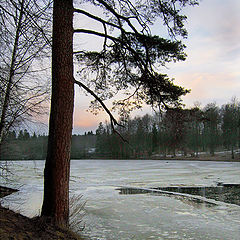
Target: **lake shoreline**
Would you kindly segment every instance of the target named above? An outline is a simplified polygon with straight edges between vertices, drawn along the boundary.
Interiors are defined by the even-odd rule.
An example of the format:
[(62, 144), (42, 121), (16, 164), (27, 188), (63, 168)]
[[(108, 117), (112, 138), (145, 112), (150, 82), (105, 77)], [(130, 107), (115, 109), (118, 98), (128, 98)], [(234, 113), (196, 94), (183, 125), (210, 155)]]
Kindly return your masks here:
[[(167, 155), (165, 156), (161, 154), (155, 154), (148, 156), (138, 156), (126, 158), (117, 158), (106, 156), (97, 156), (93, 155), (92, 157), (88, 156), (88, 158), (83, 158), (77, 159), (73, 158), (70, 160), (74, 161), (81, 160), (81, 161), (88, 160), (127, 160), (131, 161), (148, 160), (171, 161), (171, 160), (178, 161), (206, 161), (227, 162), (240, 162), (240, 152), (235, 152), (234, 155), (234, 160), (230, 151), (226, 151), (222, 152), (217, 152), (216, 151), (214, 155), (204, 152), (199, 152), (198, 155), (193, 155), (188, 154), (186, 155), (180, 154), (176, 154), (176, 156), (172, 155)], [(45, 159), (23, 159), (19, 160), (17, 159), (13, 159), (11, 160), (0, 160), (1, 161), (5, 161), (12, 162), (17, 161), (15, 162), (28, 161), (45, 161)]]
[[(181, 157), (177, 156), (179, 157), (168, 157), (164, 158), (164, 160), (168, 160), (185, 161), (208, 161), (225, 162), (240, 162), (240, 160), (239, 156), (238, 156), (233, 159), (229, 156), (206, 156), (190, 157)], [(160, 159), (156, 157), (157, 158), (150, 158), (153, 160), (162, 160)]]
[[(189, 157), (184, 157), (180, 156), (174, 157), (173, 156), (169, 157), (163, 157), (153, 156), (155, 157), (137, 158), (139, 159), (133, 158), (118, 158), (120, 159), (114, 158), (96, 158), (76, 159), (71, 159), (71, 161), (75, 161), (94, 160), (105, 160), (103, 161), (110, 160), (115, 160), (120, 161), (122, 160), (127, 161), (125, 160), (134, 161), (149, 160), (168, 161), (174, 160), (175, 161), (191, 161), (195, 162), (200, 161), (206, 161), (225, 162), (240, 162), (240, 160), (239, 156), (238, 156), (233, 159), (230, 157), (213, 156)], [(1, 161), (13, 162), (30, 161), (28, 162), (35, 161), (45, 161), (45, 159), (33, 159), (35, 160), (30, 159), (27, 159), (23, 160), (0, 160)]]
[[(82, 238), (68, 229), (64, 229), (49, 225), (45, 222), (39, 217), (29, 218), (2, 206), (0, 201), (0, 233), (1, 239), (17, 239), (46, 240), (84, 240)], [(19, 191), (14, 189), (0, 186), (0, 196), (3, 197), (8, 195), (14, 192)]]

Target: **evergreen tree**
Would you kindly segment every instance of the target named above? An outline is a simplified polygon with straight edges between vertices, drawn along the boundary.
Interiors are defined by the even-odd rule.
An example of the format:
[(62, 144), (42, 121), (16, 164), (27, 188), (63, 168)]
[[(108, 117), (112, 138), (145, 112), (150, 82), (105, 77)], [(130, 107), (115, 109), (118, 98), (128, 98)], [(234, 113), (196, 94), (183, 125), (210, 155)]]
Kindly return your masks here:
[(214, 102), (209, 104), (208, 103), (204, 109), (204, 127), (203, 132), (204, 136), (203, 136), (205, 144), (209, 147), (210, 154), (213, 155), (216, 149), (219, 144), (220, 138), (219, 139), (220, 135), (219, 129), (220, 119), (219, 109)]
[(158, 138), (158, 131), (154, 122), (152, 129), (152, 152), (156, 152), (158, 148), (159, 143)]
[(230, 150), (231, 148), (232, 155), (232, 159), (234, 159), (234, 148), (236, 147), (238, 138), (239, 126), (239, 109), (238, 105), (234, 100), (232, 103), (222, 106), (222, 111), (221, 109), (222, 117), (222, 129), (223, 143), (226, 148), (226, 149)]
[[(180, 40), (176, 40), (179, 35), (182, 39), (188, 35), (184, 25), (187, 16), (181, 15), (181, 10), (188, 5), (195, 5), (199, 2), (195, 0), (162, 1), (158, 3), (154, 0), (148, 1), (143, 0), (134, 2), (128, 1), (107, 1), (103, 0), (89, 1), (86, 2), (104, 15), (94, 15), (81, 8), (81, 1), (78, 8), (73, 8), (73, 0), (54, 0), (53, 11), (53, 34), (52, 57), (52, 92), (48, 147), (44, 176), (44, 198), (42, 210), (42, 216), (51, 218), (55, 224), (68, 227), (69, 209), (69, 184), (70, 162), (70, 152), (74, 96), (74, 82), (93, 96), (109, 115), (112, 127), (118, 123), (102, 101), (116, 94), (119, 90), (136, 89), (129, 99), (129, 92), (127, 92), (128, 98), (122, 101), (115, 102), (115, 106), (120, 106), (124, 111), (131, 110), (133, 103), (137, 108), (145, 102), (153, 106), (161, 107), (172, 105), (177, 107), (180, 103), (180, 97), (190, 92), (181, 87), (174, 85), (172, 80), (158, 70), (167, 62), (184, 60), (186, 56), (184, 52), (184, 45)], [(80, 82), (73, 77), (73, 33), (89, 34), (103, 39), (103, 49), (99, 52), (82, 50), (75, 54), (79, 63)], [(73, 29), (73, 12), (85, 16), (104, 25), (102, 33), (91, 29)], [(150, 25), (155, 22), (157, 18), (161, 18), (163, 25), (168, 28), (172, 40), (154, 36), (151, 32)], [(114, 33), (118, 31), (119, 37)], [(99, 107), (94, 104), (95, 109)], [(94, 85), (94, 90), (90, 89)]]
[(203, 119), (202, 112), (198, 107), (194, 107), (196, 108), (190, 109), (189, 121), (188, 124), (188, 129), (186, 138), (188, 149), (189, 149), (195, 153), (195, 156), (198, 156), (198, 153), (200, 149), (202, 146), (202, 137), (203, 123)]

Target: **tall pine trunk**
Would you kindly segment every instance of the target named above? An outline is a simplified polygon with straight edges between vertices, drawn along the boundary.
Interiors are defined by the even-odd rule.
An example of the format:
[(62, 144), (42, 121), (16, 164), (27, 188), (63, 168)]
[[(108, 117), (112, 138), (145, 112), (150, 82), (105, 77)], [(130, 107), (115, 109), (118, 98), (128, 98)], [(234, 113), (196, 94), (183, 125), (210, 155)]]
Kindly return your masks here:
[(73, 69), (73, 0), (54, 0), (53, 13), (53, 34), (52, 57), (52, 88), (51, 109), (49, 127), (48, 149), (44, 173), (44, 197), (41, 216), (46, 217), (50, 217), (54, 224), (64, 227), (68, 227), (69, 221), (69, 186), (70, 164), (70, 155), (72, 128), (73, 116), (74, 94)]

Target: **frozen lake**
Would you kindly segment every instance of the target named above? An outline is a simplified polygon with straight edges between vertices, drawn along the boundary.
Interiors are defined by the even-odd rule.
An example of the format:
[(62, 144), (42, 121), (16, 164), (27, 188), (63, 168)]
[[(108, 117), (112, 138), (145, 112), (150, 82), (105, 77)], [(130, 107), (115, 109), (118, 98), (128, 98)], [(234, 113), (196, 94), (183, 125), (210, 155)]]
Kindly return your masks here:
[[(134, 190), (143, 189), (173, 187), (215, 187), (219, 184), (240, 184), (240, 163), (184, 161), (133, 160), (74, 160), (71, 164), (71, 179), (70, 183), (71, 195), (83, 195), (82, 199), (86, 202), (83, 222), (85, 226), (84, 235), (93, 240), (143, 240), (152, 239), (156, 240), (167, 239), (221, 240), (240, 240), (240, 205), (222, 202), (221, 198), (213, 200), (214, 204), (209, 204), (205, 202), (192, 201), (188, 194), (184, 197), (164, 194), (148, 191), (143, 192)], [(8, 183), (9, 187), (19, 186), (20, 191), (4, 198), (3, 204), (28, 216), (33, 216), (39, 214), (42, 202), (44, 161), (13, 162), (9, 168), (14, 172), (13, 181)], [(205, 200), (208, 195), (203, 195)], [(127, 189), (135, 189), (129, 192)]]

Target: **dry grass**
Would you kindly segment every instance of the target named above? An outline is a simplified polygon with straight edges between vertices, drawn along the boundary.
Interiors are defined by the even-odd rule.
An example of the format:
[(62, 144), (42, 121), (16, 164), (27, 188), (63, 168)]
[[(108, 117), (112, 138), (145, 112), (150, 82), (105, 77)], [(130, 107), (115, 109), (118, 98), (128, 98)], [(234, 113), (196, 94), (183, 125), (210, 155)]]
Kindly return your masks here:
[(85, 215), (85, 206), (86, 202), (82, 199), (82, 195), (74, 195), (70, 197), (70, 203), (69, 201), (70, 209), (70, 229), (74, 231), (79, 233), (79, 232), (83, 231), (84, 227), (83, 219)]
[(38, 217), (33, 219), (28, 218), (18, 213), (16, 213), (8, 209), (4, 208), (0, 206), (0, 240), (25, 240), (29, 239), (30, 240), (81, 240), (82, 238), (68, 229), (63, 229), (47, 224), (43, 219)]
[[(82, 240), (82, 238), (74, 232), (78, 232), (79, 233), (83, 230), (84, 226), (82, 222), (82, 219), (85, 213), (84, 210), (85, 203), (82, 199), (82, 194), (77, 196), (72, 196), (70, 200), (70, 229), (63, 229), (55, 226), (51, 225), (47, 219), (40, 217), (36, 217), (31, 219), (1, 206), (1, 201), (0, 204), (0, 240), (56, 240)], [(2, 197), (10, 194), (16, 190), (0, 186), (0, 197), (2, 192)], [(70, 230), (71, 229), (75, 231), (73, 232)]]

